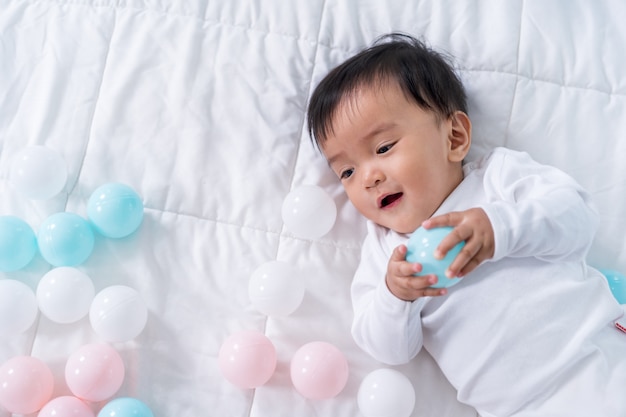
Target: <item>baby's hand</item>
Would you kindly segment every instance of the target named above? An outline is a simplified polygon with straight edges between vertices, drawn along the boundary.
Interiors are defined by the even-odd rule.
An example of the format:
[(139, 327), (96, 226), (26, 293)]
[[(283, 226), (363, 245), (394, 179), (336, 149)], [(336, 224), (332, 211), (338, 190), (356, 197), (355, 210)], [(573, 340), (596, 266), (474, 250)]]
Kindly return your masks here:
[(440, 296), (448, 293), (445, 289), (428, 288), (437, 282), (437, 276), (432, 274), (421, 276), (414, 276), (414, 274), (421, 272), (422, 268), (421, 264), (417, 263), (410, 263), (405, 260), (407, 249), (406, 245), (400, 245), (394, 249), (389, 261), (386, 277), (386, 283), (389, 289), (396, 297), (405, 301), (413, 301), (420, 297), (431, 296)]
[(450, 226), (454, 228), (441, 242), (435, 252), (436, 259), (442, 259), (448, 251), (460, 242), (465, 241), (465, 244), (446, 272), (447, 277), (463, 277), (473, 270), (482, 262), (493, 257), (495, 249), (495, 242), (493, 228), (484, 210), (480, 208), (474, 208), (458, 212), (452, 212), (429, 219), (423, 222), (422, 226), (427, 229), (437, 227)]

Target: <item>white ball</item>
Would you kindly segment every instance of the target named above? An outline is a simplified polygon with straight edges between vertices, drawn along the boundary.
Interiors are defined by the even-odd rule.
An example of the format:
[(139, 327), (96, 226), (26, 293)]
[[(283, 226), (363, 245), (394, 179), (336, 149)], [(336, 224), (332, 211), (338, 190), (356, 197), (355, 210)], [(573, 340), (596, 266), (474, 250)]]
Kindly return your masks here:
[(360, 411), (366, 417), (409, 417), (413, 412), (415, 405), (415, 391), (413, 386), (409, 379), (401, 373), (392, 369), (382, 368), (369, 373), (363, 380), (359, 388), (357, 400)]
[(10, 336), (24, 332), (30, 328), (36, 319), (38, 311), (36, 297), (33, 291), (25, 284), (19, 281), (12, 279), (2, 279), (0, 282), (0, 335)]
[(331, 230), (336, 220), (337, 210), (334, 200), (321, 187), (314, 185), (303, 185), (292, 190), (285, 198), (282, 205), (282, 218), (287, 228), (297, 236), (301, 238), (310, 239), (316, 239), (321, 237)]
[(89, 315), (91, 325), (94, 330), (104, 341), (111, 342), (121, 342), (130, 340), (139, 335), (143, 330), (147, 322), (148, 312), (145, 303), (136, 290), (127, 286), (119, 285), (115, 285), (106, 288), (99, 292), (94, 298), (90, 308)]
[(36, 200), (45, 200), (53, 197), (59, 193), (65, 187), (68, 175), (66, 163), (60, 153), (55, 150), (42, 146), (29, 146), (19, 151), (15, 156), (11, 165), (9, 175), (9, 180), (17, 191), (28, 198)]
[(76, 322), (86, 316), (89, 312), (90, 307), (95, 294), (95, 289), (92, 281), (89, 276), (76, 268), (68, 267), (59, 267), (51, 270), (42, 277), (38, 285), (36, 293), (39, 308), (43, 315), (55, 322), (64, 324)]
[(254, 307), (261, 312), (269, 316), (287, 316), (297, 309), (300, 305), (303, 299), (305, 291), (305, 286), (302, 278), (302, 274), (298, 269), (287, 263), (278, 261), (270, 261), (258, 267), (251, 276), (248, 287), (250, 300)]

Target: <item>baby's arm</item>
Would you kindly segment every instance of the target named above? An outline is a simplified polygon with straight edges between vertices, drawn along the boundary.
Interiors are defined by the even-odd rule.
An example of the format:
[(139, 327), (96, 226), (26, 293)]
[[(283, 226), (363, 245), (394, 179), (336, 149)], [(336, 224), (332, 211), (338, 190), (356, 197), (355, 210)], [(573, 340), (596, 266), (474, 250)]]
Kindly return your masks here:
[(498, 260), (505, 256), (524, 257), (530, 256), (552, 262), (565, 261), (576, 261), (584, 258), (592, 242), (598, 222), (597, 215), (588, 193), (572, 178), (556, 168), (535, 162), (525, 153), (508, 152), (498, 154), (489, 168), (492, 172), (486, 175), (485, 186), (490, 201), (478, 208), (435, 216), (424, 223), (424, 227), (451, 226), (455, 229), (444, 239), (438, 248), (442, 256), (459, 242), (465, 240), (466, 245), (450, 267), (450, 276), (463, 276), (477, 267), (481, 262), (491, 259)]
[(500, 162), (500, 168), (492, 192), (498, 192), (501, 198), (485, 205), (484, 209), (494, 226), (495, 242), (494, 261), (506, 256), (521, 257), (533, 257), (550, 262), (577, 262), (584, 259), (591, 245), (599, 223), (599, 219), (590, 195), (571, 177), (559, 169), (535, 162), (526, 153), (508, 153)]
[[(392, 365), (406, 363), (418, 353), (422, 346), (422, 337), (420, 313), (423, 303), (419, 300), (426, 300), (421, 298), (414, 302), (403, 301), (392, 293), (385, 282), (385, 272), (388, 267), (390, 249), (383, 245), (376, 234), (375, 226), (368, 224), (369, 233), (363, 245), (360, 263), (353, 280), (351, 291), (354, 313), (352, 332), (355, 342), (365, 351), (380, 362)], [(421, 280), (429, 278), (418, 278)]]

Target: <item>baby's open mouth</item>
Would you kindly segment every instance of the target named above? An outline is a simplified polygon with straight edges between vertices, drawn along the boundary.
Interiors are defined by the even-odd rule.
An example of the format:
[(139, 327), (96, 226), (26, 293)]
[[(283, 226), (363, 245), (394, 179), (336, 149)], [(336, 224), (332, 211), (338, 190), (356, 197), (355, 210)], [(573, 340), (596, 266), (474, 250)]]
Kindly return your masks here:
[(381, 200), (381, 208), (384, 208), (392, 204), (402, 197), (403, 193), (394, 193), (396, 194), (391, 194), (385, 197)]

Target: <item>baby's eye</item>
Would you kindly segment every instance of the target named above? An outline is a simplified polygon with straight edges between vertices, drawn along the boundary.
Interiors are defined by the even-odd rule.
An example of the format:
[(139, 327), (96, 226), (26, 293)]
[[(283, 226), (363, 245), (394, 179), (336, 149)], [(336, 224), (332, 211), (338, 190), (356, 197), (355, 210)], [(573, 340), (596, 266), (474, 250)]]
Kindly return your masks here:
[(352, 174), (353, 173), (353, 169), (346, 169), (340, 173), (340, 179), (345, 179), (349, 178)]
[(392, 143), (381, 146), (376, 151), (377, 154), (383, 154), (387, 152), (393, 147), (395, 143)]

